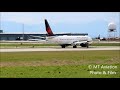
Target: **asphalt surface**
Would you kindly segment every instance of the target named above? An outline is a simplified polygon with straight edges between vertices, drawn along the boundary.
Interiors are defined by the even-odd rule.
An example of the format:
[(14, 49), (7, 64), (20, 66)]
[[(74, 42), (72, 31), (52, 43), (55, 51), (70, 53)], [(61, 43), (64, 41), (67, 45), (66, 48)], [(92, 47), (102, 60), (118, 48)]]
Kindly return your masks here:
[(58, 47), (52, 48), (22, 48), (8, 49), (0, 49), (0, 52), (24, 52), (37, 51), (83, 51), (96, 50), (120, 50), (120, 47), (118, 46), (107, 46), (101, 47), (103, 46), (99, 46), (95, 47), (85, 48), (79, 47), (81, 48), (77, 47), (79, 48), (71, 48), (73, 47), (69, 48), (62, 48)]

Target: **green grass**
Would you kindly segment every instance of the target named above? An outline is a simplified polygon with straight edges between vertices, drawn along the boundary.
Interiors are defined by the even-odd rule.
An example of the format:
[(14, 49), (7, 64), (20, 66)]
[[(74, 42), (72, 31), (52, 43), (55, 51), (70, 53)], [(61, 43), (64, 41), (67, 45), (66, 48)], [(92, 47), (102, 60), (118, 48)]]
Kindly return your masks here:
[[(113, 50), (107, 51), (108, 50), (104, 51), (72, 51), (56, 52), (52, 51), (48, 52), (22, 52), (4, 53), (0, 53), (0, 77), (3, 78), (3, 77), (8, 78), (120, 78), (120, 54), (119, 56), (120, 52), (119, 50)], [(116, 69), (103, 69), (95, 68), (89, 69), (88, 66), (90, 65), (113, 65), (119, 67)], [(107, 72), (108, 71), (114, 71), (118, 74), (105, 74), (107, 75), (99, 74), (101, 75), (90, 74), (90, 71), (100, 71), (102, 72), (103, 70)]]
[(119, 57), (119, 50), (107, 51), (108, 50), (104, 51), (67, 51), (69, 52), (65, 51), (58, 52), (52, 51), (54, 52), (49, 51), (51, 52), (47, 51), (49, 52), (44, 51), (38, 52), (14, 52), (10, 53), (12, 52), (5, 52), (0, 54), (1, 56), (1, 61), (0, 59), (1, 63), (3, 60), (4, 62), (7, 61), (42, 61), (46, 60), (46, 61), (50, 60), (48, 61), (55, 60), (63, 60), (76, 61), (85, 60), (92, 61), (99, 60), (103, 61), (104, 59), (104, 61), (114, 59), (118, 59)]
[(0, 46), (58, 46), (55, 44), (42, 44), (36, 43), (38, 44), (34, 44), (30, 43), (32, 44), (21, 43), (18, 43), (14, 44), (0, 44)]
[[(70, 66), (71, 65), (67, 66), (43, 66), (45, 67), (41, 66), (38, 66), (34, 67), (36, 66), (25, 67), (27, 66), (23, 67), (13, 67), (7, 68), (9, 67), (3, 67), (1, 73), (0, 77), (15, 78), (28, 78), (26, 77), (31, 78), (94, 78), (92, 77), (97, 78), (120, 78), (120, 69), (110, 70), (110, 69), (108, 70), (103, 70), (105, 71), (107, 72), (108, 71), (116, 72), (116, 74), (90, 74), (90, 71), (98, 71), (102, 72), (103, 71), (102, 69), (94, 69), (90, 70), (88, 67), (88, 65), (74, 65)], [(114, 65), (119, 67), (120, 65), (116, 64), (117, 65)]]
[(92, 46), (120, 46), (120, 43), (92, 43)]
[(42, 44), (36, 43), (38, 44), (31, 44), (33, 43), (29, 44), (30, 43), (26, 44), (28, 43), (17, 43), (11, 44), (13, 43), (9, 44), (2, 44), (1, 42), (0, 47), (1, 48), (34, 48), (39, 47), (52, 46), (59, 46), (56, 44)]

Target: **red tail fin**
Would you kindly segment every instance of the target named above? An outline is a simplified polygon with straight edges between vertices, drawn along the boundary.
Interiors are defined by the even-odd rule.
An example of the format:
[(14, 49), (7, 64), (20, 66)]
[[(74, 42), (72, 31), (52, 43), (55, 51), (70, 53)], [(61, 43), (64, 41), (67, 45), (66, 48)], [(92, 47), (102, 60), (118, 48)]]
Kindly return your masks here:
[(49, 25), (47, 20), (45, 18), (45, 24), (46, 30), (49, 36), (54, 36), (54, 35)]

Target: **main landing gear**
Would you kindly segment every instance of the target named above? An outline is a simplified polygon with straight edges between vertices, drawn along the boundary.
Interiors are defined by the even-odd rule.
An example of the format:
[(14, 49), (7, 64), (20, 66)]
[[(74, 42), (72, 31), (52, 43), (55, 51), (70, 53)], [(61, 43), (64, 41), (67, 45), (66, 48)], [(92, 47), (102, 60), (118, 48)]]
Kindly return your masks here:
[(61, 45), (62, 48), (65, 48), (65, 45)]
[(88, 49), (89, 45), (88, 43), (83, 44), (83, 43), (79, 45), (82, 47), (87, 47)]
[(77, 48), (76, 44), (74, 47), (73, 45), (73, 48)]

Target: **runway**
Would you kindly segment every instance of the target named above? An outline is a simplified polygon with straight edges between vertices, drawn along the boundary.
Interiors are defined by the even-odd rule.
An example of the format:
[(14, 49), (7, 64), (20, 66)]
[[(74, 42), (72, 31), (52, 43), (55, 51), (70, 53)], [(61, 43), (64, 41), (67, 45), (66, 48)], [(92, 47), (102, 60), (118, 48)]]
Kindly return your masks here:
[(0, 52), (24, 52), (37, 51), (84, 51), (97, 50), (120, 50), (120, 47), (118, 46), (103, 46), (105, 47), (99, 46), (100, 47), (96, 46), (98, 47), (83, 48), (71, 48), (73, 47), (69, 48), (62, 48), (56, 47), (58, 48), (54, 47), (56, 48), (19, 48), (15, 49), (17, 48), (13, 49), (0, 49)]

